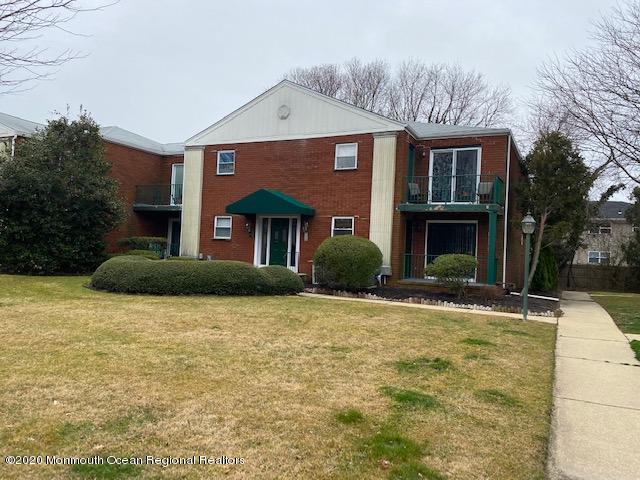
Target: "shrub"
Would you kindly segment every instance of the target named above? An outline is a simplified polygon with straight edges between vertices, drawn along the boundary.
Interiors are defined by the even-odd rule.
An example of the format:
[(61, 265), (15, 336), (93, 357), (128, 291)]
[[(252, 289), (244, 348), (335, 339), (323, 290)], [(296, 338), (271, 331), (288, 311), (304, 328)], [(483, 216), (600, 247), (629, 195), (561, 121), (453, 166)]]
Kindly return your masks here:
[(193, 257), (177, 256), (170, 256), (172, 257), (168, 257), (164, 260), (179, 261), (198, 261), (198, 259)]
[(296, 273), (283, 266), (267, 266), (259, 269), (260, 274), (264, 276), (266, 282), (270, 287), (270, 293), (277, 295), (284, 295), (298, 293), (303, 291), (304, 287), (302, 280)]
[(316, 279), (319, 283), (335, 289), (355, 290), (368, 287), (375, 284), (375, 276), (380, 270), (382, 263), (382, 253), (374, 243), (365, 238), (352, 236), (339, 236), (326, 239), (318, 248), (314, 257), (314, 263)]
[(143, 250), (135, 249), (133, 250), (128, 251), (125, 253), (119, 255), (136, 256), (143, 257), (147, 258), (151, 260), (160, 260), (161, 257), (154, 251), (148, 250)]
[(547, 292), (555, 291), (558, 287), (559, 275), (559, 271), (555, 256), (551, 248), (544, 248), (540, 253), (538, 265), (531, 285), (531, 289), (536, 291)]
[(283, 273), (262, 272), (257, 268), (245, 262), (231, 261), (152, 261), (142, 256), (121, 255), (107, 260), (95, 271), (91, 279), (92, 287), (113, 292), (131, 293), (188, 295), (194, 294), (235, 295), (252, 295), (294, 293), (293, 284), (289, 276), (285, 287), (280, 282), (286, 277)]
[(145, 250), (155, 252), (160, 258), (163, 254), (167, 244), (167, 240), (163, 237), (141, 236), (136, 236), (132, 237), (128, 237), (122, 238), (117, 241), (118, 246), (126, 250)]
[(435, 277), (437, 281), (448, 288), (460, 298), (466, 293), (466, 288), (468, 284), (468, 279), (473, 277), (477, 266), (477, 261), (475, 257), (463, 254), (450, 254), (439, 256), (430, 264), (426, 267), (425, 272), (427, 276)]

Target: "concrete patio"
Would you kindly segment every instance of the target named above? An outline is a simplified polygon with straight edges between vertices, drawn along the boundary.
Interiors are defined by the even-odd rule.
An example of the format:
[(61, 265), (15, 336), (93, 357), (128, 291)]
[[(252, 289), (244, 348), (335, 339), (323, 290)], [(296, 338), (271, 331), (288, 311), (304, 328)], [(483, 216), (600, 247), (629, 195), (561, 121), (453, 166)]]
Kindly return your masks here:
[(640, 362), (636, 361), (627, 338), (616, 326), (605, 310), (592, 300), (588, 294), (577, 292), (564, 292), (561, 305), (565, 315), (559, 319), (556, 349), (556, 375), (554, 389), (554, 404), (548, 472), (550, 480), (634, 480), (640, 478), (640, 456), (637, 451), (640, 438)]

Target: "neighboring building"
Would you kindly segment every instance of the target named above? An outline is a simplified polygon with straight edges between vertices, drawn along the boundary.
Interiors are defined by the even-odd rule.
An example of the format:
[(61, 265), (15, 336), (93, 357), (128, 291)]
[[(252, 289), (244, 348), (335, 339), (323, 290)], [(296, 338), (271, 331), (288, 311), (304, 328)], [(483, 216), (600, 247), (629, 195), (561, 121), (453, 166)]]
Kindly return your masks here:
[(383, 254), (383, 273), (390, 280), (424, 280), (424, 266), (440, 254), (465, 253), (478, 257), (479, 267), (474, 279), (478, 283), (522, 284), (521, 235), (518, 225), (520, 217), (515, 208), (513, 183), (522, 177), (518, 152), (509, 130), (398, 122), (331, 98), (285, 80), (185, 142), (184, 196), (181, 255), (248, 261), (257, 265), (280, 264), (311, 277), (314, 251), (329, 236), (351, 234), (367, 237), (379, 246)]
[(623, 258), (622, 246), (630, 241), (636, 228), (626, 219), (625, 213), (632, 204), (618, 201), (607, 201), (600, 206), (598, 217), (592, 220), (589, 229), (584, 233), (583, 238), (584, 247), (577, 251), (574, 260), (574, 264), (583, 265), (589, 264), (594, 265), (625, 265)]
[[(120, 194), (126, 209), (126, 219), (119, 227), (107, 236), (107, 250), (111, 252), (119, 250), (116, 243), (119, 238), (131, 236), (160, 236), (168, 238), (170, 251), (174, 256), (179, 253), (180, 221), (182, 194), (182, 171), (184, 143), (162, 144), (117, 127), (101, 127), (101, 133), (105, 143), (105, 157), (112, 167), (110, 175), (119, 182)], [(0, 113), (0, 150), (12, 156), (21, 138), (29, 137), (44, 125)]]
[[(392, 282), (424, 283), (424, 266), (443, 253), (464, 253), (476, 256), (480, 264), (472, 280), (477, 283), (522, 285), (522, 237), (513, 184), (522, 178), (519, 153), (509, 129), (486, 128), (398, 122), (331, 98), (285, 80), (182, 144), (163, 145), (115, 127), (102, 127), (107, 159), (112, 165), (112, 176), (120, 182), (120, 192), (128, 208), (128, 220), (107, 238), (111, 250), (119, 237), (134, 235), (167, 235), (172, 245), (169, 254), (204, 258), (241, 260), (258, 265), (283, 265), (310, 278), (313, 274), (313, 256), (320, 243), (330, 236), (350, 234), (367, 237), (377, 244), (383, 253), (383, 275)], [(9, 139), (30, 133), (15, 129), (0, 130)], [(0, 115), (0, 124), (9, 123), (8, 116)]]

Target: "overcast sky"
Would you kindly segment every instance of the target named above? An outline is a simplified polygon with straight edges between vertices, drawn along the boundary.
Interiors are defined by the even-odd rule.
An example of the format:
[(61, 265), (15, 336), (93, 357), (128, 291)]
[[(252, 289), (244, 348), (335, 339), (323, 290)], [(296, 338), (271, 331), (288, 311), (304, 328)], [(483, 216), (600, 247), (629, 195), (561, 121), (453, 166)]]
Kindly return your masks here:
[(183, 141), (275, 84), (290, 68), (328, 62), (342, 62), (353, 57), (386, 59), (392, 65), (411, 57), (431, 62), (456, 62), (484, 73), (491, 81), (510, 84), (516, 100), (528, 97), (537, 67), (545, 58), (587, 44), (591, 22), (617, 2), (610, 0), (532, 0), (528, 2), (505, 0), (374, 1), (346, 0), (338, 1), (274, 0), (266, 1), (162, 0), (124, 0), (102, 11), (82, 14), (66, 28), (88, 36), (71, 35), (58, 31), (37, 40), (53, 52), (70, 48), (88, 55), (60, 67), (52, 79), (38, 83), (28, 92), (0, 96), (0, 111), (41, 122), (70, 105), (74, 112), (83, 104), (101, 125), (117, 125), (162, 142)]

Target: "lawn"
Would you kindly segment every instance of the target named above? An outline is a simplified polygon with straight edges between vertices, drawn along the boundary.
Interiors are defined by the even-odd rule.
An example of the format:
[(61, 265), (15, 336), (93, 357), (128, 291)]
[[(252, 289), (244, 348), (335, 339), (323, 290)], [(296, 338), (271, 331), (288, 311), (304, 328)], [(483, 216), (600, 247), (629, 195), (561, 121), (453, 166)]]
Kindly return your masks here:
[(1, 455), (116, 456), (189, 457), (193, 455), (243, 457), (244, 465), (98, 466), (6, 465), (0, 458), (0, 478), (196, 478), (493, 479), (542, 479), (548, 440), (555, 326), (469, 314), (451, 314), (405, 307), (297, 297), (238, 298), (129, 296), (94, 292), (83, 287), (86, 277), (35, 278), (0, 276), (0, 451)]
[(593, 299), (606, 309), (622, 332), (632, 334), (640, 334), (640, 294), (596, 292), (591, 294)]

